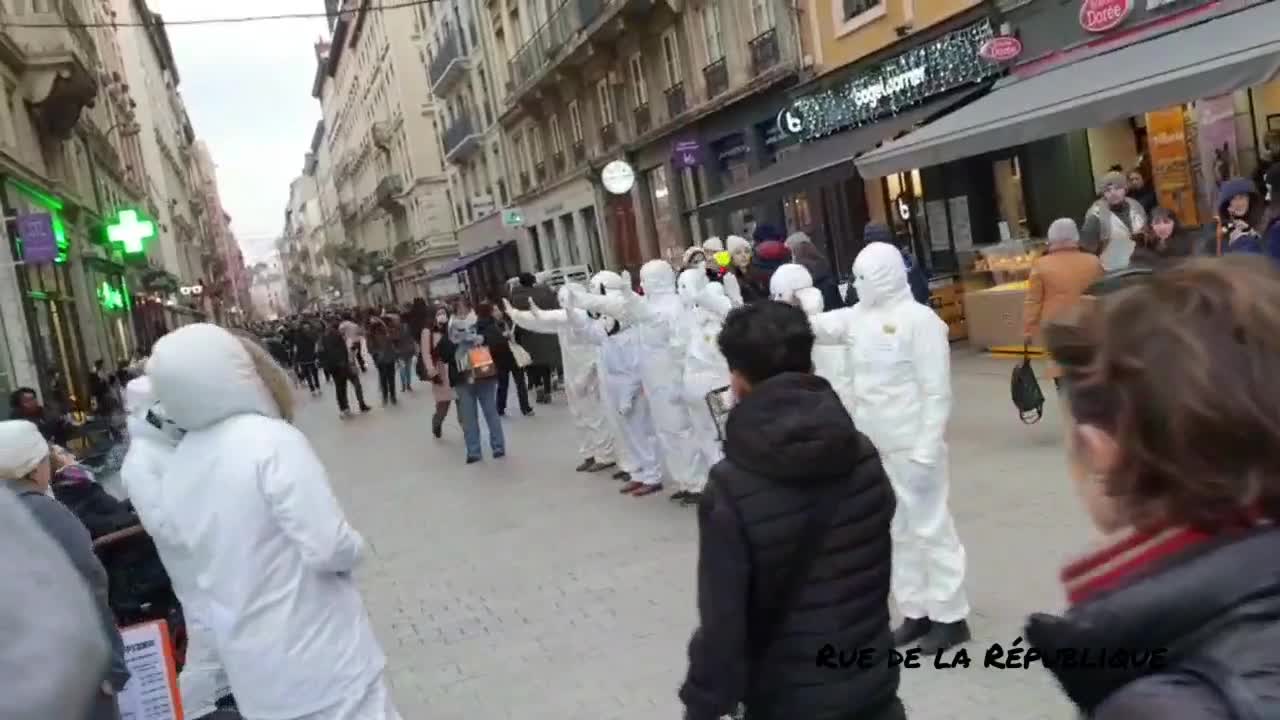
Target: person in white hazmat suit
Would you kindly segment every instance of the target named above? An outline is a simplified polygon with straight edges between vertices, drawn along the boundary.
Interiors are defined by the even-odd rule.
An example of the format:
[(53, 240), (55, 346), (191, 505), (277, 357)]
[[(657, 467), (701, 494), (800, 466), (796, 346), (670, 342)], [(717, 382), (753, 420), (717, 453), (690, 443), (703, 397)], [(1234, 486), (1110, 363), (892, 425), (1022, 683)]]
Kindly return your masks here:
[(704, 267), (695, 266), (681, 272), (677, 280), (678, 295), (682, 303), (684, 323), (681, 330), (686, 336), (680, 343), (685, 349), (683, 382), (684, 398), (689, 412), (695, 463), (689, 474), (693, 484), (674, 493), (671, 500), (694, 506), (700, 501), (711, 467), (724, 457), (716, 426), (706, 399), (707, 394), (729, 384), (729, 368), (718, 346), (718, 336), (723, 323), (723, 315), (703, 306), (714, 292), (709, 289), (714, 285), (726, 306), (728, 300), (719, 284), (710, 282)]
[[(792, 263), (781, 265), (770, 279), (770, 291), (772, 299), (799, 307), (812, 317), (824, 312), (824, 301), (821, 291), (814, 287), (812, 276), (804, 266)], [(813, 353), (814, 373), (829, 382), (848, 412), (852, 415), (854, 406), (853, 376), (849, 350), (843, 346), (814, 344)]]
[[(570, 323), (567, 310), (545, 310), (536, 317), (530, 312), (516, 309), (508, 301), (504, 301), (505, 311), (515, 324), (531, 332), (557, 335), (562, 352), (566, 393), (570, 410), (579, 439), (579, 454), (583, 462), (575, 469), (579, 472), (598, 472), (615, 466), (614, 435), (609, 423), (600, 391), (598, 352), (599, 341), (608, 333), (600, 327), (593, 328), (587, 317), (580, 323)], [(563, 309), (569, 291), (566, 286), (558, 290), (558, 299)]]
[(894, 245), (872, 241), (858, 254), (853, 266), (853, 281), (860, 300), (854, 307), (832, 310), (810, 318), (818, 344), (848, 346), (853, 364), (855, 425), (877, 447), (899, 502), (892, 524), (893, 560), (891, 588), (905, 622), (893, 632), (896, 646), (918, 643), (926, 655), (970, 640), (967, 618), (970, 609), (964, 588), (966, 558), (948, 507), (948, 451), (944, 436), (952, 405), (948, 328), (932, 309), (913, 300), (902, 255)]
[(163, 479), (183, 433), (156, 401), (150, 379), (144, 375), (129, 382), (125, 389), (125, 406), (130, 442), (121, 470), (122, 483), (169, 576), (174, 593), (182, 605), (187, 639), (185, 663), (179, 677), (179, 689), (185, 716), (197, 720), (217, 711), (217, 703), (231, 694), (229, 681), (217, 653), (209, 619), (201, 615), (197, 578), (189, 574), (190, 564), (184, 561), (183, 550), (177, 531), (170, 526), (164, 504), (182, 501), (166, 491)]
[(385, 660), (352, 574), (364, 555), (364, 540), (347, 522), (329, 484), (325, 469), (304, 434), (292, 425), (293, 405), (288, 374), (259, 346), (212, 324), (183, 326), (158, 340), (146, 367), (157, 398), (173, 422), (186, 431), (164, 473), (163, 522), (181, 551), (175, 574), (196, 580), (196, 613), (209, 621), (217, 653), (228, 675), (240, 714), (247, 720), (400, 720), (384, 680)]
[[(572, 301), (588, 310), (606, 315), (626, 324), (634, 324), (634, 330), (638, 332), (639, 368), (644, 394), (648, 402), (664, 468), (678, 490), (700, 489), (702, 480), (695, 478), (695, 445), (692, 441), (690, 419), (681, 381), (684, 356), (682, 324), (684, 311), (676, 291), (675, 272), (666, 260), (650, 260), (640, 269), (640, 283), (645, 295), (640, 297), (632, 293), (629, 282), (624, 283), (623, 297), (600, 297), (571, 292)], [(631, 494), (648, 494), (662, 488), (633, 489)]]
[[(628, 321), (601, 316), (589, 310), (584, 312), (576, 304), (580, 297), (598, 298), (615, 303), (625, 303), (625, 295), (630, 289), (630, 281), (612, 271), (600, 271), (590, 281), (593, 292), (587, 295), (571, 285), (561, 299), (567, 321), (579, 332), (599, 343), (600, 390), (606, 407), (606, 414), (615, 432), (615, 450), (622, 472), (613, 476), (624, 481), (620, 493), (644, 496), (662, 490), (662, 465), (648, 399), (642, 391), (639, 362), (642, 353), (640, 330)], [(546, 312), (531, 302), (530, 311), (536, 319)]]

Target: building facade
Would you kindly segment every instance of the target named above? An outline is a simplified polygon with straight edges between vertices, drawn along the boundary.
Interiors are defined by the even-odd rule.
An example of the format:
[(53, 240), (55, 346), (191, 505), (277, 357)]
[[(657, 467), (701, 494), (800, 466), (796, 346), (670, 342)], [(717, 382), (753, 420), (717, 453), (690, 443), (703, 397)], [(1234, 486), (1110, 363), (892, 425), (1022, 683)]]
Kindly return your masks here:
[(457, 251), (444, 164), (437, 136), (440, 130), (425, 64), (422, 16), (418, 7), (379, 9), (367, 0), (350, 0), (338, 14), (330, 43), (317, 49), (318, 69), (313, 94), (320, 100), (323, 116), (323, 138), (330, 167), (322, 169), (332, 182), (344, 245), (333, 253), (356, 278), (355, 300), (374, 303), (395, 300), (402, 291), (410, 291), (406, 279), (419, 275), (431, 264), (455, 256)]

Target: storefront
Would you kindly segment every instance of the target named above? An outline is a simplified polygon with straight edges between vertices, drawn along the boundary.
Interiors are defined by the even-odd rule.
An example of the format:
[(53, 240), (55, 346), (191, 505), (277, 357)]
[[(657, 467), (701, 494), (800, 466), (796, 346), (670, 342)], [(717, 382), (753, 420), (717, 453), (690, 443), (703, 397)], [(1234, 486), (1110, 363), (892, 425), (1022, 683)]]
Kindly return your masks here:
[(520, 256), (516, 241), (503, 241), (455, 258), (440, 265), (419, 280), (426, 294), (433, 301), (439, 301), (465, 293), (474, 302), (495, 299), (503, 295), (508, 278), (514, 277), (521, 272)]
[[(596, 194), (590, 181), (583, 178), (575, 178), (525, 201), (517, 210), (522, 215), (525, 241), (520, 244), (519, 256), (524, 267), (544, 270), (579, 265), (590, 265), (595, 271), (608, 266), (610, 258), (605, 250), (596, 202)], [(488, 245), (498, 241), (499, 236), (488, 239)]]
[(715, 141), (710, 153), (723, 187), (697, 208), (703, 225), (720, 233), (748, 234), (753, 224), (767, 222), (786, 234), (803, 230), (823, 249), (837, 272), (845, 276), (862, 244), (863, 228), (868, 221), (890, 223), (903, 245), (913, 245), (919, 255), (928, 258), (928, 245), (920, 241), (926, 220), (921, 178), (913, 173), (864, 183), (857, 173), (853, 158), (881, 143), (946, 113), (983, 93), (1002, 69), (1000, 63), (983, 58), (979, 51), (995, 32), (984, 5), (905, 39), (841, 71), (834, 72), (775, 101), (768, 113), (747, 135)]
[(1139, 173), (1155, 191), (1156, 202), (1171, 209), (1191, 228), (1212, 225), (1219, 184), (1233, 176), (1252, 176), (1260, 161), (1257, 148), (1273, 121), (1280, 127), (1280, 87), (1274, 82), (1280, 50), (1280, 3), (1255, 0), (1204, 2), (1190, 0), (1142, 3), (1131, 0), (1074, 0), (1069, 3), (1032, 3), (1025, 17), (1009, 16), (1024, 45), (1023, 62), (985, 97), (859, 159), (858, 166), (863, 178), (923, 178), (925, 233), (932, 248), (951, 248), (959, 276), (971, 342), (984, 348), (1021, 344), (1021, 304), (1030, 265), (1043, 249), (1043, 233), (1053, 218), (1069, 217), (1081, 222), (1096, 197), (1097, 178), (1112, 169)]
[(127, 270), (122, 264), (96, 257), (88, 256), (84, 258), (85, 279), (93, 294), (92, 312), (95, 321), (92, 325), (100, 331), (99, 345), (102, 349), (101, 357), (108, 370), (115, 368), (119, 362), (132, 358), (135, 351), (131, 324), (132, 299), (126, 278)]

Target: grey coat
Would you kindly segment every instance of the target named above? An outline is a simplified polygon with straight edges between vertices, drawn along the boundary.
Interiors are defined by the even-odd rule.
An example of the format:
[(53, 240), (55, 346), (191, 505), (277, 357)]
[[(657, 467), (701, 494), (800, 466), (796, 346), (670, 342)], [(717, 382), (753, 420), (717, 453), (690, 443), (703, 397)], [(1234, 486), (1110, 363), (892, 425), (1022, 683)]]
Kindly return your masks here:
[[(19, 492), (19, 499), (36, 521), (62, 549), (92, 593), (99, 623), (99, 628), (110, 644), (110, 657), (108, 666), (94, 673), (100, 681), (108, 681), (117, 693), (123, 688), (130, 676), (123, 658), (123, 643), (108, 602), (108, 575), (94, 552), (90, 533), (75, 514), (55, 499), (23, 487), (10, 484), (10, 488)], [(99, 692), (86, 720), (117, 720), (120, 716), (115, 698)]]

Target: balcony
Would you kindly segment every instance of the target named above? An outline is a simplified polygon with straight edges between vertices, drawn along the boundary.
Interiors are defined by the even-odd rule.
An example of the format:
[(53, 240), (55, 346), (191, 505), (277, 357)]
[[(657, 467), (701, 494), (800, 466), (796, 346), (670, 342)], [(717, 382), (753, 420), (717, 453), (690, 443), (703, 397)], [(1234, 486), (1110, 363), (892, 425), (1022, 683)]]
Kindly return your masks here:
[(401, 209), (399, 198), (404, 192), (404, 182), (401, 174), (389, 173), (382, 176), (375, 189), (375, 198), (378, 207), (389, 211)]
[(481, 135), (474, 126), (468, 114), (461, 112), (445, 130), (443, 144), (445, 149), (446, 161), (457, 164), (474, 154), (481, 144)]
[(21, 55), (21, 87), (26, 101), (32, 106), (39, 129), (48, 137), (63, 140), (70, 138), (83, 110), (95, 102), (99, 88), (94, 68), (98, 62), (96, 44), (77, 8), (75, 0), (50, 0), (41, 4), (50, 7), (49, 11), (26, 13), (6, 13), (5, 18), (24, 27), (0, 25), (0, 32), (7, 47), (16, 48)]
[(687, 100), (683, 83), (678, 83), (665, 91), (665, 96), (667, 107), (668, 119), (673, 119), (685, 112), (688, 109)]
[(634, 108), (633, 113), (634, 118), (636, 135), (638, 136), (643, 134), (652, 128), (652, 119), (649, 105), (645, 103)]
[(780, 60), (780, 51), (776, 29), (770, 29), (753, 38), (749, 43), (751, 66), (753, 77), (757, 77), (778, 64)]
[(374, 122), (370, 132), (373, 145), (381, 150), (389, 150), (392, 142), (392, 137), (391, 124), (388, 122)]
[(456, 32), (451, 30), (446, 33), (447, 36), (432, 58), (429, 69), (429, 77), (433, 94), (437, 96), (442, 96), (450, 90), (465, 73), (466, 68), (469, 58), (464, 52)]
[(616, 124), (611, 122), (602, 126), (600, 130), (601, 142), (601, 148), (606, 150), (615, 146), (618, 142), (618, 136)]
[(572, 157), (575, 166), (580, 165), (586, 160), (586, 150), (584, 142), (581, 139), (574, 142), (572, 149)]
[(539, 184), (543, 182), (547, 179), (547, 167), (545, 162), (540, 160), (534, 164), (534, 176)]
[(706, 85), (707, 99), (710, 100), (727, 91), (729, 86), (729, 78), (726, 60), (722, 58), (702, 68), (702, 74)]

